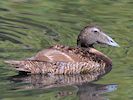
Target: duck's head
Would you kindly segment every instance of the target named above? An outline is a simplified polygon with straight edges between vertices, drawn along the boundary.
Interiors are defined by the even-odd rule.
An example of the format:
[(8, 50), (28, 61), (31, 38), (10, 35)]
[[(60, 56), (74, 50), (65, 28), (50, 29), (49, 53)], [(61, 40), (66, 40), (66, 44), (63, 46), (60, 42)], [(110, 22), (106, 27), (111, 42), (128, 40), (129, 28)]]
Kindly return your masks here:
[(85, 47), (85, 48), (89, 47), (93, 47), (94, 44), (103, 44), (111, 46), (119, 47), (119, 45), (110, 37), (96, 26), (87, 26), (82, 30), (81, 31), (78, 37), (77, 42), (78, 47)]

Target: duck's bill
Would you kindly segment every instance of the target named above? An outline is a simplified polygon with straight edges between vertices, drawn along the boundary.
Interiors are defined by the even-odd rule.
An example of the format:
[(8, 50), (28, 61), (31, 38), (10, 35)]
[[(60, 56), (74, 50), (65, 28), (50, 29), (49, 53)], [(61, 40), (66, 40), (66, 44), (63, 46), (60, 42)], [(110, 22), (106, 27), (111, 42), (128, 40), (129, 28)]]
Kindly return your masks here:
[(119, 44), (118, 44), (109, 36), (104, 33), (101, 33), (101, 36), (98, 42), (102, 44), (103, 44), (115, 47), (120, 47)]
[(108, 40), (107, 45), (108, 45), (116, 47), (120, 47), (119, 44), (116, 43), (111, 37), (107, 36)]

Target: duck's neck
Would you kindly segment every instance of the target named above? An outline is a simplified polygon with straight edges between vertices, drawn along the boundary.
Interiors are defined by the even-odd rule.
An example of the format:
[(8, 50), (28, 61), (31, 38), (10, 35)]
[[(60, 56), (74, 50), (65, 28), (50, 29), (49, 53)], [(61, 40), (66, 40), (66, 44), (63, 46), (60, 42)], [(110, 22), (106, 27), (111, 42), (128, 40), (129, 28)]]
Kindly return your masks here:
[(84, 48), (94, 48), (93, 44), (94, 46), (94, 44), (81, 43), (77, 41), (77, 47)]
[(77, 40), (77, 47), (86, 48), (90, 48), (88, 47), (93, 48), (94, 48), (94, 45), (93, 47), (94, 43), (89, 42), (87, 38), (84, 36), (82, 36), (82, 32), (78, 35)]

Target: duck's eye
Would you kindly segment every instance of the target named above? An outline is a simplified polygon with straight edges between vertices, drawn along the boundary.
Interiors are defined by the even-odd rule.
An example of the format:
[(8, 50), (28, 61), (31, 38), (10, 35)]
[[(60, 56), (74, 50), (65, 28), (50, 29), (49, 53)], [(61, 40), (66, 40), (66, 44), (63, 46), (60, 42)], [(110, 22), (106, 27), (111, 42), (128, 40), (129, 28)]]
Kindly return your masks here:
[(98, 33), (100, 31), (96, 30), (93, 30), (94, 33)]
[(94, 29), (94, 33), (97, 33), (99, 31), (95, 30)]
[(94, 33), (99, 33), (100, 30), (96, 28), (93, 28), (91, 31)]

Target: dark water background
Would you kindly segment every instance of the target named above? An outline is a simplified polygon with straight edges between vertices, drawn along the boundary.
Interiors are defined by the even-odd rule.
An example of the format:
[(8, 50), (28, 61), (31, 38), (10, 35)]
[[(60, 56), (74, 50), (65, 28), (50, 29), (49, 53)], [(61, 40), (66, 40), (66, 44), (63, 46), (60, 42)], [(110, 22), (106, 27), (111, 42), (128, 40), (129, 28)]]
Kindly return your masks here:
[[(89, 99), (94, 100), (108, 100), (106, 99), (115, 100), (133, 100), (133, 1), (131, 0), (51, 0), (53, 1), (47, 0), (0, 0), (0, 99), (3, 100), (52, 100), (56, 100), (60, 99), (65, 100), (78, 100), (76, 99), (87, 100)], [(95, 23), (102, 27), (101, 28), (118, 42), (121, 47), (119, 48), (108, 47), (106, 48), (96, 46), (97, 49), (103, 52), (113, 59), (113, 68), (111, 72), (103, 77), (99, 80), (95, 82), (86, 84), (79, 85), (48, 88), (43, 89), (44, 87), (41, 80), (46, 79), (42, 76), (25, 77), (23, 82), (21, 79), (16, 82), (10, 81), (9, 77), (12, 76), (17, 75), (16, 71), (9, 70), (9, 66), (4, 64), (3, 61), (7, 59), (23, 59), (27, 57), (33, 56), (36, 52), (42, 49), (51, 45), (57, 44), (63, 44), (72, 46), (76, 46), (76, 39), (79, 32), (83, 27), (90, 23)], [(98, 91), (103, 90), (100, 92)], [(73, 78), (70, 79), (73, 80)]]

